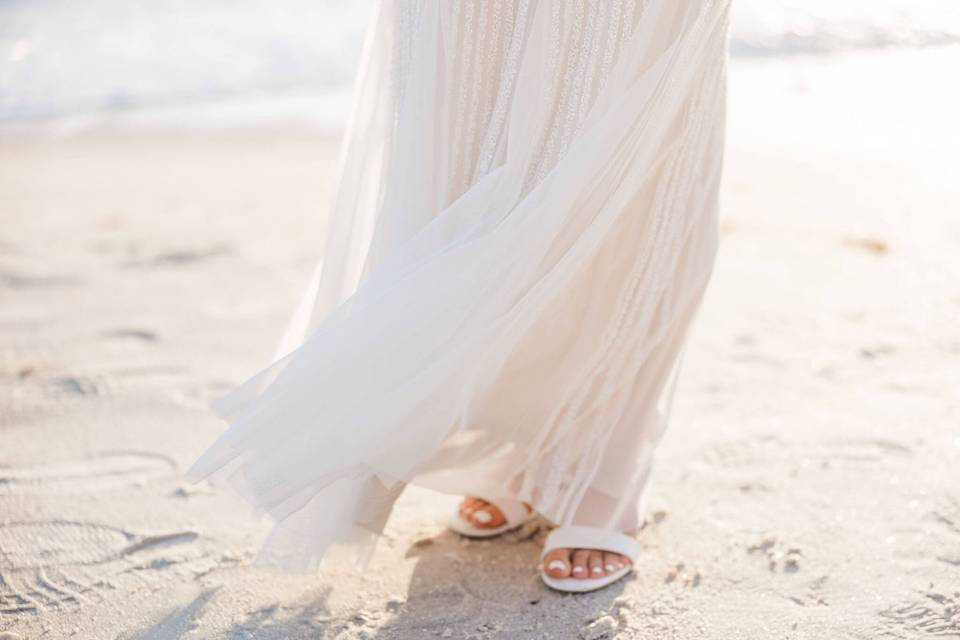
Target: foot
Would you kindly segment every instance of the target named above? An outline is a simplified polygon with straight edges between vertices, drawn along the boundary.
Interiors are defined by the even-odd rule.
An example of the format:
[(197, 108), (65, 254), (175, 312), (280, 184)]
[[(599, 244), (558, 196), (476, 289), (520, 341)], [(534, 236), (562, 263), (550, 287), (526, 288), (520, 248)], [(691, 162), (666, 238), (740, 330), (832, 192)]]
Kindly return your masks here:
[(560, 548), (550, 551), (542, 560), (544, 572), (549, 576), (555, 578), (573, 578), (578, 579), (599, 578), (611, 575), (631, 564), (629, 558), (617, 553), (592, 549)]
[[(506, 519), (501, 510), (489, 502), (480, 498), (468, 496), (461, 503), (459, 509), (460, 516), (477, 528), (494, 528), (502, 525), (506, 523)], [(528, 513), (532, 510), (529, 505), (525, 505)]]
[[(556, 578), (567, 578), (571, 577), (579, 579), (596, 578), (610, 575), (631, 564), (627, 557), (617, 553), (588, 549), (557, 548), (553, 550), (543, 558), (544, 571), (550, 576)], [(489, 502), (480, 498), (467, 496), (461, 503), (459, 509), (460, 516), (477, 528), (494, 528), (505, 524), (506, 520), (501, 510)], [(529, 513), (531, 509), (529, 505), (525, 505)]]

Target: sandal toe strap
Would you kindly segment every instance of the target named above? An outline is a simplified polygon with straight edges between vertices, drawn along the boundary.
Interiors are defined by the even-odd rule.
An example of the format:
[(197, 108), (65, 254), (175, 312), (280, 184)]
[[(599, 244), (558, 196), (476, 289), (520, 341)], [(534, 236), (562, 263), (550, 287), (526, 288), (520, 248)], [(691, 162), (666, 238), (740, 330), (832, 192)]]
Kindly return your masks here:
[(639, 548), (639, 544), (636, 538), (617, 531), (593, 527), (571, 525), (556, 528), (547, 536), (540, 559), (552, 550), (560, 548), (593, 549), (617, 553), (635, 561)]

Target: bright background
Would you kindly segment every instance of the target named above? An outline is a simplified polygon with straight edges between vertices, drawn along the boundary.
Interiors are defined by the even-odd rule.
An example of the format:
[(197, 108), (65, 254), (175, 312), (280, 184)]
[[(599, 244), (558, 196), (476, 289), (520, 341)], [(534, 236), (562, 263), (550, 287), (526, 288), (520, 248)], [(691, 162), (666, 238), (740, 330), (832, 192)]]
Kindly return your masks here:
[(0, 0), (0, 638), (159, 640), (420, 640), (428, 638), (519, 640), (594, 638), (702, 640), (831, 640), (960, 638), (960, 176), (960, 0), (734, 0), (727, 141), (718, 264), (686, 352), (669, 428), (658, 450), (637, 574), (616, 587), (573, 599), (540, 587), (534, 568), (546, 531), (542, 523), (495, 542), (464, 543), (443, 525), (458, 499), (411, 488), (399, 501), (367, 575), (335, 568), (319, 577), (273, 574), (250, 566), (270, 528), (220, 483), (186, 484), (181, 474), (224, 428), (206, 404), (265, 366), (324, 246), (324, 216), (335, 187), (339, 141), (369, 4), (363, 0)]
[[(104, 115), (139, 111), (136, 117), (203, 126), (221, 126), (290, 119), (318, 124), (334, 124), (342, 118), (370, 4), (368, 0), (84, 0), (0, 0), (0, 124), (70, 115), (78, 126)], [(802, 53), (871, 49), (900, 45), (919, 47), (960, 42), (960, 3), (955, 0), (736, 0), (731, 50), (735, 57), (780, 56)]]

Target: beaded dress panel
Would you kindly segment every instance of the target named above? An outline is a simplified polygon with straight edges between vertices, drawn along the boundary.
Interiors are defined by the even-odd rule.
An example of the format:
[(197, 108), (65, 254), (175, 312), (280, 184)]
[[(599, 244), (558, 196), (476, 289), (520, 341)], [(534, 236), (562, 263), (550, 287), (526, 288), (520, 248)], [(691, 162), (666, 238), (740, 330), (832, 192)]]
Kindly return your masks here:
[(324, 558), (366, 558), (404, 484), (414, 483), (449, 493), (520, 498), (552, 521), (631, 531), (642, 516), (642, 500), (656, 444), (665, 428), (686, 336), (712, 272), (717, 243), (717, 199), (723, 152), (729, 0), (381, 0), (370, 22), (320, 259), (273, 361), (213, 405), (230, 426), (190, 470), (195, 479), (220, 470), (244, 496), (277, 520), (261, 557), (293, 567), (313, 568)]

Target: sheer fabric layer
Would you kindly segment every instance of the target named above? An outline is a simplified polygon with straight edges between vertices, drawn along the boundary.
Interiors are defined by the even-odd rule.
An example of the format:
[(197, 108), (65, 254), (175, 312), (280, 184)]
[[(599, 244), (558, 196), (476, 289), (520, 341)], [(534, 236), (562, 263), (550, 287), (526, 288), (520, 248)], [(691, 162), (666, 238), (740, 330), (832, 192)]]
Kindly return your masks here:
[(711, 274), (717, 242), (716, 212), (723, 143), (728, 2), (699, 0), (484, 0), (462, 1), (393, 0), (381, 2), (369, 28), (323, 256), (273, 363), (214, 404), (230, 426), (190, 471), (196, 479), (228, 466), (234, 487), (277, 520), (262, 556), (294, 568), (314, 568), (333, 544), (343, 543), (362, 561), (404, 483), (412, 482), (449, 493), (520, 497), (556, 523), (583, 524), (620, 530), (634, 528), (655, 445), (666, 423), (685, 336)]

